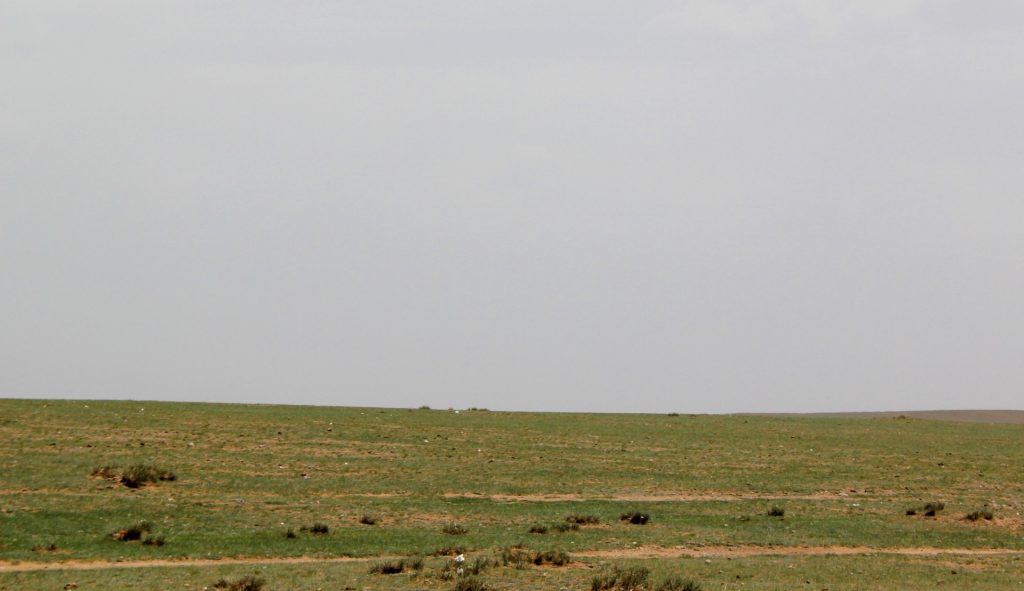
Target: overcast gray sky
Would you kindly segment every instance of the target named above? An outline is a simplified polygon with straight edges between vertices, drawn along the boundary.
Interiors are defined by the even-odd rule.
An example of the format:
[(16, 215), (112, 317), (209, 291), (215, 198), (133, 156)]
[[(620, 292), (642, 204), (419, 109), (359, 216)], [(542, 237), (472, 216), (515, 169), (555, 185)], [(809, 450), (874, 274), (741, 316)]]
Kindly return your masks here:
[(1018, 0), (709, 1), (226, 1), (0, 0), (0, 396), (192, 400), (544, 410), (725, 412), (1024, 407), (1024, 4)]

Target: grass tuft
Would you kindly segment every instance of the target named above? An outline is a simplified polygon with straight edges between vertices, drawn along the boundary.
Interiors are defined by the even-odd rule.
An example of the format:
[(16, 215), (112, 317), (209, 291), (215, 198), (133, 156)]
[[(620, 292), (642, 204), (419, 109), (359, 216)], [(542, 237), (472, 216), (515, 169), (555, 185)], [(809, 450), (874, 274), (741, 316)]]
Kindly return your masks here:
[(592, 515), (582, 515), (573, 513), (565, 517), (565, 522), (581, 525), (595, 525), (600, 523), (600, 519), (596, 516)]
[(362, 515), (359, 520), (359, 523), (365, 525), (375, 525), (380, 522), (380, 518), (374, 515), (370, 515)]
[(458, 579), (454, 587), (454, 591), (487, 591), (488, 589), (484, 582), (474, 577), (466, 577)]
[(124, 469), (120, 477), (120, 483), (129, 488), (139, 488), (147, 483), (155, 483), (163, 481), (175, 481), (177, 478), (176, 474), (169, 470), (146, 464), (133, 464)]
[(777, 506), (773, 506), (767, 511), (767, 515), (773, 517), (785, 517), (785, 509), (781, 507)]

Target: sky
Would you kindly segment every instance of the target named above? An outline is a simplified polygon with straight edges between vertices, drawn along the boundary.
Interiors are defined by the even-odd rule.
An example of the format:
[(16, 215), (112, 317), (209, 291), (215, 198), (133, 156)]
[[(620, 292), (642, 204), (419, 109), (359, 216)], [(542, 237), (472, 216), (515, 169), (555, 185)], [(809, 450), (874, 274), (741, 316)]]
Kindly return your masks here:
[(1016, 0), (507, 1), (273, 1), (0, 0), (0, 397), (124, 399), (603, 412), (802, 412), (1024, 407), (1024, 4)]

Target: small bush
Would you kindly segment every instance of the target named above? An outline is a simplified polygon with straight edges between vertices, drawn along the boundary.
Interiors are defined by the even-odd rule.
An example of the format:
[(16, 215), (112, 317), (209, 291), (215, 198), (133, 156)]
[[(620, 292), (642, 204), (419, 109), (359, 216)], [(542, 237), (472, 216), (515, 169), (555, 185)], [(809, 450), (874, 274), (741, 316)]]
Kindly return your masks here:
[(630, 567), (626, 568), (616, 567), (611, 572), (596, 576), (592, 579), (591, 586), (591, 591), (605, 591), (618, 588), (624, 591), (638, 591), (645, 588), (650, 574), (649, 570), (643, 567)]
[(464, 574), (469, 575), (479, 575), (492, 565), (492, 561), (488, 558), (484, 557), (476, 557), (472, 563), (472, 564), (464, 568)]
[(631, 524), (643, 525), (649, 522), (650, 516), (644, 513), (634, 511), (630, 512), (627, 512), (620, 515), (620, 521), (626, 521)]
[(421, 556), (416, 556), (405, 559), (404, 561), (406, 568), (416, 571), (422, 570), (424, 566), (424, 558)]
[(467, 529), (461, 525), (456, 523), (449, 523), (442, 528), (442, 532), (449, 535), (463, 535), (469, 532)]
[(546, 534), (548, 531), (548, 527), (543, 525), (534, 525), (529, 529), (529, 533), (534, 534)]
[(131, 488), (138, 488), (147, 483), (154, 483), (164, 481), (172, 481), (176, 480), (176, 475), (171, 471), (154, 466), (145, 464), (135, 464), (125, 468), (120, 477), (120, 482), (125, 486)]
[(557, 550), (546, 550), (548, 551), (537, 552), (533, 553), (531, 562), (536, 565), (550, 564), (556, 566), (562, 566), (570, 562), (570, 557), (565, 551)]
[(385, 561), (372, 564), (369, 570), (369, 574), (379, 574), (388, 575), (401, 573), (405, 569), (405, 565), (404, 561), (400, 560), (398, 561)]
[(655, 591), (702, 591), (701, 585), (694, 581), (684, 579), (676, 575), (672, 575), (664, 580), (655, 587)]
[(915, 516), (917, 513), (917, 508), (909, 508), (905, 510), (905, 515), (910, 516)]
[(32, 552), (53, 552), (57, 551), (58, 547), (54, 542), (49, 544), (40, 544), (32, 546), (31, 549)]
[(768, 510), (767, 515), (773, 517), (784, 517), (785, 513), (785, 509), (781, 507), (777, 506), (773, 506)]
[(297, 535), (292, 528), (288, 528), (284, 536), (288, 539), (293, 539), (297, 538)]
[(380, 519), (379, 517), (372, 515), (364, 515), (360, 517), (359, 522), (360, 524), (369, 525), (375, 525), (379, 523)]
[(994, 516), (993, 512), (984, 508), (983, 510), (979, 510), (968, 513), (965, 517), (966, 520), (971, 521), (977, 521), (982, 519), (987, 520), (992, 520)]
[(112, 536), (115, 540), (125, 542), (138, 541), (142, 539), (144, 534), (151, 532), (151, 525), (147, 522), (143, 521), (129, 527), (120, 529), (114, 532)]
[(154, 538), (146, 537), (142, 542), (143, 545), (152, 546), (163, 546), (165, 543), (165, 539), (162, 535)]
[(576, 531), (580, 529), (579, 524), (575, 523), (560, 522), (552, 526), (555, 531), (561, 533), (565, 533), (571, 531)]
[(925, 504), (922, 508), (925, 516), (933, 517), (944, 509), (944, 503), (940, 502), (930, 502)]
[(320, 535), (329, 534), (329, 528), (326, 524), (320, 523), (316, 523), (311, 526), (305, 527), (300, 528), (300, 531)]
[(532, 562), (529, 549), (516, 545), (503, 548), (501, 552), (500, 559), (503, 566), (512, 566), (518, 569), (524, 568), (527, 563)]
[(466, 577), (464, 578), (460, 578), (456, 583), (454, 587), (454, 591), (487, 591), (488, 587), (481, 581), (473, 577)]
[(229, 581), (223, 578), (213, 584), (212, 589), (222, 589), (228, 591), (261, 591), (265, 583), (263, 579), (249, 575), (235, 581)]
[(580, 525), (595, 525), (600, 523), (600, 519), (596, 516), (590, 515), (571, 514), (565, 517), (566, 523), (574, 523)]

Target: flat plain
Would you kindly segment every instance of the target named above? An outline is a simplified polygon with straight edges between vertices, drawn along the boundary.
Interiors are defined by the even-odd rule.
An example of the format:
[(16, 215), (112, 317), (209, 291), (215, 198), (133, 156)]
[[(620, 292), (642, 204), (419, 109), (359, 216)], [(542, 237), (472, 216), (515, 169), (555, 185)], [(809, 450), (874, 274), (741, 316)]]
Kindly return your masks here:
[[(289, 589), (621, 589), (631, 571), (638, 589), (678, 591), (686, 581), (706, 590), (731, 589), (1024, 589), (1024, 424), (925, 420), (906, 415), (867, 417), (516, 413), (476, 410), (397, 409), (97, 401), (37, 401), (5, 399), (0, 400), (0, 589), (203, 589), (261, 579), (265, 591)], [(126, 474), (135, 465), (166, 476), (130, 488)]]

